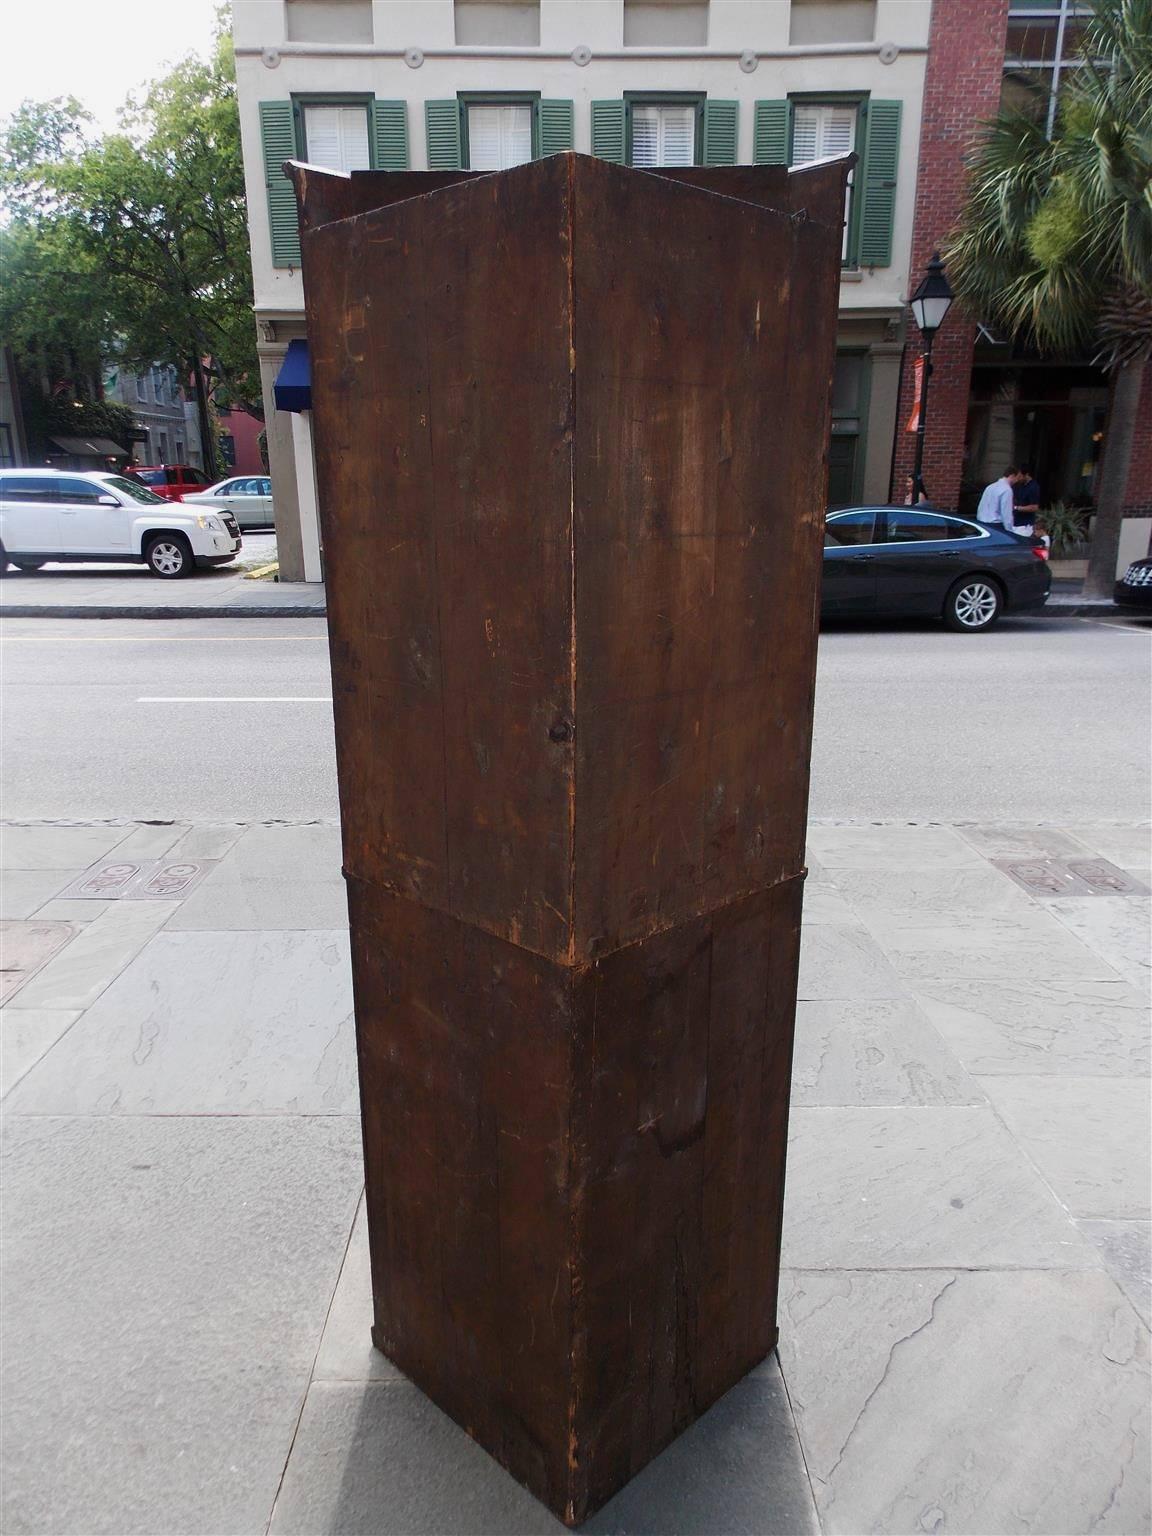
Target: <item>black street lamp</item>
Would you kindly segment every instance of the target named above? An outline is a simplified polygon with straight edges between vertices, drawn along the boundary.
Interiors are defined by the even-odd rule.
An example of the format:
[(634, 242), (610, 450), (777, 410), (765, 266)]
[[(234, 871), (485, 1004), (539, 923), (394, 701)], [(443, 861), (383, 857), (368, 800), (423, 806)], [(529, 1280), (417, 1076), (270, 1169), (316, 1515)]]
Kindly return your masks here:
[(925, 275), (909, 301), (912, 312), (923, 339), (923, 368), (917, 422), (912, 494), (912, 504), (916, 504), (923, 489), (922, 474), (929, 382), (932, 372), (932, 349), (935, 336), (953, 301), (953, 295), (938, 250), (928, 263)]

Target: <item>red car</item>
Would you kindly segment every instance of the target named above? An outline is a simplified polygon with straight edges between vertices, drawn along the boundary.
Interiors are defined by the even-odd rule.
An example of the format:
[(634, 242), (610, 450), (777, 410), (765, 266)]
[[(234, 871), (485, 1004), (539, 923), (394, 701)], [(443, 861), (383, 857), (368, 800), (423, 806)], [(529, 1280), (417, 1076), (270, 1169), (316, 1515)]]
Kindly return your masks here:
[(173, 501), (181, 501), (186, 493), (202, 490), (211, 483), (203, 471), (193, 466), (182, 464), (170, 464), (157, 466), (132, 466), (130, 473), (144, 483), (158, 496)]

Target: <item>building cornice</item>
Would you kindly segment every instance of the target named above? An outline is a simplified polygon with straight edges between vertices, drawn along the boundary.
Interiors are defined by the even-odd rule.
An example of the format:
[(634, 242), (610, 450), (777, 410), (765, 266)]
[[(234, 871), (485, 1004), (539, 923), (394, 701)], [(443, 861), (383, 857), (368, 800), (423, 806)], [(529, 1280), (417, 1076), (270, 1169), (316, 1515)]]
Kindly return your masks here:
[[(590, 62), (650, 59), (690, 61), (714, 61), (778, 60), (872, 56), (887, 65), (903, 54), (923, 56), (929, 51), (925, 43), (863, 42), (859, 43), (804, 44), (772, 49), (713, 49), (665, 47), (661, 48), (634, 47), (597, 50), (578, 67)], [(379, 47), (374, 44), (333, 44), (282, 42), (261, 47), (245, 46), (235, 48), (236, 57), (260, 59), (271, 53), (281, 58), (380, 58), (408, 62), (408, 55), (419, 54), (421, 62), (429, 60), (478, 59), (516, 59), (576, 62), (571, 51), (534, 47), (464, 46), (424, 49)]]

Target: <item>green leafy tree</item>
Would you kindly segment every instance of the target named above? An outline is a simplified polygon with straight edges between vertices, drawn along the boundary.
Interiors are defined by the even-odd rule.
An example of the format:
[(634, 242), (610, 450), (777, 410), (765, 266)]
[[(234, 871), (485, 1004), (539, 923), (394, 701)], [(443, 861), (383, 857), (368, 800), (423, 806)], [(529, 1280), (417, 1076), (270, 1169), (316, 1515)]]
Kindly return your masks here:
[(105, 274), (97, 261), (84, 251), (61, 213), (41, 168), (79, 157), (90, 142), (91, 118), (73, 97), (42, 103), (25, 102), (10, 119), (0, 140), (0, 188), (7, 217), (0, 226), (0, 334), (13, 348), (23, 380), (46, 398), (61, 391), (78, 400), (98, 396), (108, 335)]
[(24, 101), (7, 123), (0, 145), (0, 185), (3, 189), (5, 202), (11, 211), (35, 215), (51, 204), (51, 188), (40, 168), (77, 158), (91, 141), (92, 117), (76, 98), (69, 96), (46, 102)]
[[(206, 470), (215, 474), (218, 458), (211, 403), (256, 407), (260, 397), (232, 42), (221, 23), (210, 60), (189, 57), (125, 107), (119, 132), (92, 139), (74, 102), (24, 105), (9, 125), (0, 150), (0, 190), (10, 215), (0, 250), (3, 265), (41, 278), (40, 318), (53, 305), (58, 316), (50, 334), (64, 340), (73, 334), (87, 357), (94, 334), (104, 356), (138, 372), (166, 362), (191, 384), (198, 412)], [(20, 320), (15, 303), (0, 298), (0, 322), (18, 345), (22, 367), (36, 367), (35, 314)]]
[(49, 220), (34, 224), (16, 221), (0, 229), (0, 334), (12, 346), (24, 382), (46, 396), (62, 389), (76, 400), (93, 399), (99, 394), (109, 331), (109, 298), (105, 273), (91, 255), (75, 242), (63, 221)]
[(1095, 596), (1111, 596), (1144, 367), (1152, 353), (1152, 0), (1099, 0), (1086, 24), (1079, 65), (1068, 77), (1051, 139), (1031, 116), (1007, 112), (990, 124), (973, 154), (967, 204), (947, 254), (956, 285), (973, 309), (1046, 350), (1072, 352), (1090, 349), (1112, 375), (1113, 387), (1086, 592)]

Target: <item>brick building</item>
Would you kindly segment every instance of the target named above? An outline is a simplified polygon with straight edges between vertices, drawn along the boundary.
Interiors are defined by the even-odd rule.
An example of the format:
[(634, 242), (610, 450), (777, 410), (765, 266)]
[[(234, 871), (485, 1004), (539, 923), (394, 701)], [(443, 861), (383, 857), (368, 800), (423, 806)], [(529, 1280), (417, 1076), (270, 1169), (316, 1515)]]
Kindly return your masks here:
[[(1037, 475), (1046, 501), (1092, 502), (1103, 452), (1109, 400), (1109, 378), (1087, 358), (1051, 358), (1007, 341), (955, 305), (935, 341), (924, 460), (924, 481), (934, 502), (971, 511), (981, 487), (1009, 462), (1027, 462)], [(1073, 65), (1085, 4), (1070, 0), (934, 0), (929, 38), (911, 255), (912, 285), (934, 250), (943, 245), (963, 206), (965, 151), (1002, 103), (1033, 110), (1051, 126), (1061, 79)], [(1152, 371), (1150, 367), (1129, 482), (1121, 564), (1147, 548), (1152, 509)], [(914, 407), (915, 367), (922, 346), (914, 326), (908, 326), (891, 481), (894, 499), (899, 499), (913, 462), (915, 439), (905, 428)]]

